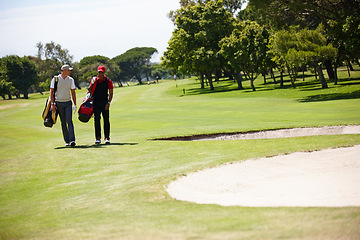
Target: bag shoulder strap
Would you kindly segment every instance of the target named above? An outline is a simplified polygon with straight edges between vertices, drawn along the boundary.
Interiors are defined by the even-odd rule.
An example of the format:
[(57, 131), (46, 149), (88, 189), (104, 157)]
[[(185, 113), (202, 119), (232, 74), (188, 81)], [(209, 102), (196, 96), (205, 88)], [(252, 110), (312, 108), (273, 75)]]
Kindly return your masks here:
[(95, 90), (97, 82), (96, 81), (96, 77), (93, 77), (91, 80), (91, 82), (90, 86), (88, 90), (92, 98), (92, 96)]
[(58, 80), (59, 77), (58, 76), (54, 76), (55, 80), (54, 88), (54, 92), (58, 91), (57, 90)]

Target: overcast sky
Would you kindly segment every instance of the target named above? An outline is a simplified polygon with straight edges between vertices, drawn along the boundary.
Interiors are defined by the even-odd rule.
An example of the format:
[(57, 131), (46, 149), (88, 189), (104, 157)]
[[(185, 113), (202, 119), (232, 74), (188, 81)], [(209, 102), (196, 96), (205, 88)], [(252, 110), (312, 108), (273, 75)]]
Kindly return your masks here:
[(105, 0), (101, 1), (89, 0), (64, 0), (60, 1), (40, 0), (0, 0), (0, 57), (14, 54), (19, 56), (30, 55), (35, 56), (37, 52), (36, 43), (40, 42), (44, 44), (52, 41), (69, 50), (70, 54), (74, 56), (74, 61), (80, 61), (83, 57), (96, 55), (100, 55), (112, 58), (134, 47), (155, 47), (160, 53), (153, 59), (158, 62), (165, 49), (175, 27), (166, 15), (171, 11), (179, 8), (179, 0)]

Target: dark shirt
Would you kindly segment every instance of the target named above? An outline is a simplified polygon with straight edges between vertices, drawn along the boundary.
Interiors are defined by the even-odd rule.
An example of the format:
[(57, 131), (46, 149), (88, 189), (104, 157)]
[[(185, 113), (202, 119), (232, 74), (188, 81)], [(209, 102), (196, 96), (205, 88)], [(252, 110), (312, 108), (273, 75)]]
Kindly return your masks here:
[(100, 101), (103, 102), (107, 102), (108, 100), (108, 89), (113, 89), (113, 85), (111, 79), (110, 79), (106, 77), (102, 79), (100, 79), (97, 77), (93, 87), (92, 90), (93, 88), (92, 94), (94, 102)]

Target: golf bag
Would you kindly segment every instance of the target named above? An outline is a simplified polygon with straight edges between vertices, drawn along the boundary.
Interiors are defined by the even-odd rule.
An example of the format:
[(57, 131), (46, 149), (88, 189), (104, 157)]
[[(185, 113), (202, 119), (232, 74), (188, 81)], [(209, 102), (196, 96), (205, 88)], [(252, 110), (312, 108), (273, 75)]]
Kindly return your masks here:
[[(43, 112), (42, 117), (44, 121), (44, 126), (46, 127), (50, 127), (50, 128), (56, 123), (57, 115), (58, 117), (58, 113), (57, 109), (54, 113), (50, 110), (51, 108), (51, 98), (50, 95), (46, 101), (45, 107)], [(55, 76), (54, 92), (54, 96), (57, 90), (58, 78), (58, 76)], [(55, 95), (54, 98), (55, 100)]]
[(78, 118), (80, 121), (85, 123), (89, 121), (91, 118), (93, 114), (93, 100), (91, 95), (90, 92), (88, 92), (81, 104), (79, 109), (78, 112)]

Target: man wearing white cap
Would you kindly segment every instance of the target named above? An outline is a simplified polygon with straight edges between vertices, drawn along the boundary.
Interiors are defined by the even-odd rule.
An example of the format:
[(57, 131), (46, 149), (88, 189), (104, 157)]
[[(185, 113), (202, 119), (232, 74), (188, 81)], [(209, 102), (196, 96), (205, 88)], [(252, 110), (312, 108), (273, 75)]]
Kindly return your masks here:
[[(63, 65), (61, 68), (62, 73), (52, 79), (50, 87), (51, 105), (51, 111), (58, 111), (60, 117), (62, 128), (63, 137), (65, 142), (65, 146), (75, 146), (75, 138), (74, 127), (72, 119), (72, 107), (75, 113), (77, 108), (76, 103), (75, 83), (73, 78), (69, 76), (71, 72), (72, 68), (68, 65)], [(55, 83), (57, 77), (57, 88), (55, 92)], [(74, 104), (73, 108), (72, 106), (71, 98), (72, 98)]]

